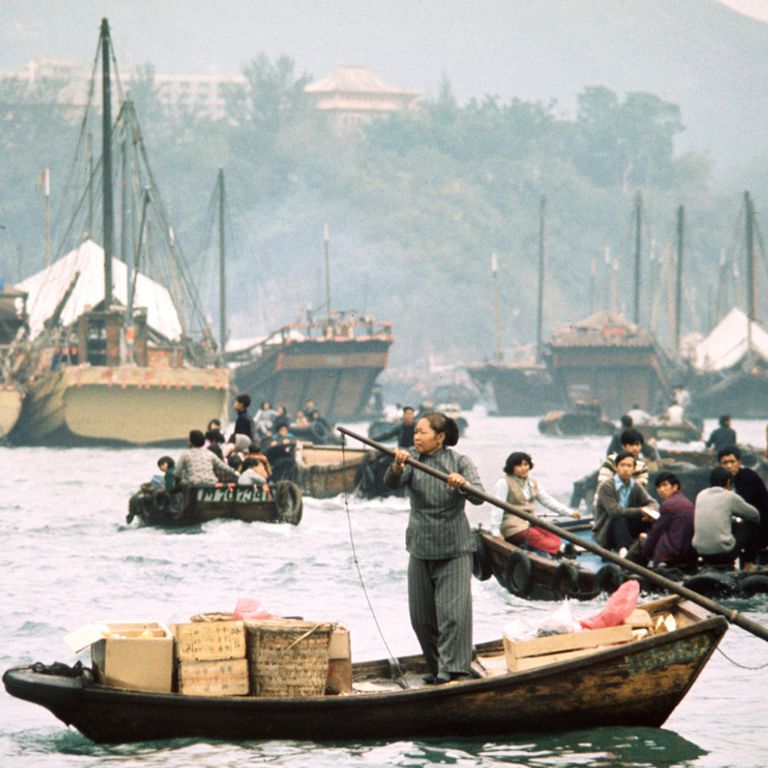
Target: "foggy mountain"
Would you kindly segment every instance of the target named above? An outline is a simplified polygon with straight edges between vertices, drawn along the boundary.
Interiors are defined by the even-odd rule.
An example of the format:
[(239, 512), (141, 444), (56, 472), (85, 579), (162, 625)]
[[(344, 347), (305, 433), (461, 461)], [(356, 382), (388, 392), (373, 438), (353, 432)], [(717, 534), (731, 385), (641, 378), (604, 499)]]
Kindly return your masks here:
[(751, 157), (768, 149), (763, 127), (768, 117), (768, 56), (768, 25), (742, 16), (712, 0), (390, 0), (383, 2), (343, 0), (223, 0), (214, 4), (203, 0), (82, 0), (75, 5), (65, 0), (4, 0), (0, 5), (0, 69), (17, 70), (33, 57), (73, 58), (90, 65), (100, 17), (108, 16), (123, 68), (151, 62), (159, 73), (238, 74), (242, 66), (262, 52), (273, 58), (285, 53), (316, 80), (326, 75), (340, 62), (366, 65), (391, 84), (433, 95), (446, 77), (460, 101), (489, 94), (548, 103), (554, 99), (563, 115), (573, 114), (576, 94), (588, 85), (604, 85), (617, 92), (647, 91), (680, 105), (686, 129), (678, 148), (709, 152), (717, 162), (716, 171), (748, 167)]

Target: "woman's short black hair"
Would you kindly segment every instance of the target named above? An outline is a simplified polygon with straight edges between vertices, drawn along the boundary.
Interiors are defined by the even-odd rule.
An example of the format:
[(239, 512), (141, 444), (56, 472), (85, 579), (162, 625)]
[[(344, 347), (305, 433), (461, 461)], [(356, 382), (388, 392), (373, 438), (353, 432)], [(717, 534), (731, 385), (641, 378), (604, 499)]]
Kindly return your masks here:
[(441, 433), (445, 435), (443, 446), (450, 447), (454, 446), (458, 443), (459, 435), (459, 431), (458, 426), (455, 420), (441, 412), (432, 411), (422, 414), (418, 420), (426, 419), (431, 427), (437, 434)]
[(517, 451), (510, 454), (507, 458), (503, 470), (505, 474), (513, 474), (514, 468), (521, 465), (525, 461), (528, 463), (531, 469), (534, 467), (531, 456), (527, 453), (521, 451)]

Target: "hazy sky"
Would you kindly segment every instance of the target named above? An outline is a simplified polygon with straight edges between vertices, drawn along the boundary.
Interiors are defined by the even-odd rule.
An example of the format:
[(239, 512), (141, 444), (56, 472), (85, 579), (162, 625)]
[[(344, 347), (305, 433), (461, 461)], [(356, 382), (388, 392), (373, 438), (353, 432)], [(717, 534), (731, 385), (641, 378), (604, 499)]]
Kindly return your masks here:
[[(687, 130), (683, 139), (687, 148), (737, 156), (732, 132), (744, 143), (743, 125), (761, 143), (764, 114), (749, 105), (765, 105), (761, 84), (744, 85), (743, 71), (751, 64), (739, 44), (749, 38), (753, 56), (767, 22), (751, 21), (717, 8), (714, 0), (335, 0), (0, 0), (0, 70), (17, 71), (33, 58), (70, 58), (88, 66), (93, 61), (101, 17), (108, 16), (121, 73), (129, 73), (136, 65), (152, 63), (159, 74), (195, 74), (240, 75), (242, 67), (262, 52), (273, 60), (284, 54), (295, 62), (297, 74), (307, 73), (317, 80), (332, 72), (338, 63), (366, 65), (385, 82), (433, 97), (446, 77), (460, 102), (488, 95), (557, 104), (558, 115), (573, 115), (577, 95), (586, 85), (601, 84), (620, 92), (647, 90), (681, 106)], [(768, 21), (768, 0), (720, 0), (723, 4)], [(683, 18), (699, 3), (694, 34), (687, 35)], [(654, 29), (637, 23), (646, 3), (658, 26)]]

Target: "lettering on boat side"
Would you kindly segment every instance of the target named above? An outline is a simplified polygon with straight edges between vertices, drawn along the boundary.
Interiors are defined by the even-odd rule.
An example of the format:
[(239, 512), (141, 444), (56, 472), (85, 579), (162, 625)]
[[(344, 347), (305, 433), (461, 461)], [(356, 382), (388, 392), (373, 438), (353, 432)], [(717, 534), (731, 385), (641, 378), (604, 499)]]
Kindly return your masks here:
[(260, 491), (257, 486), (240, 486), (233, 491), (227, 488), (215, 488), (209, 487), (197, 489), (197, 500), (201, 502), (224, 502), (247, 503), (262, 501), (262, 496)]
[(627, 662), (628, 671), (632, 674), (651, 671), (655, 669), (666, 667), (673, 664), (686, 663), (699, 659), (704, 655), (711, 644), (708, 636), (695, 636), (660, 649), (652, 649), (638, 654), (634, 654), (628, 657)]

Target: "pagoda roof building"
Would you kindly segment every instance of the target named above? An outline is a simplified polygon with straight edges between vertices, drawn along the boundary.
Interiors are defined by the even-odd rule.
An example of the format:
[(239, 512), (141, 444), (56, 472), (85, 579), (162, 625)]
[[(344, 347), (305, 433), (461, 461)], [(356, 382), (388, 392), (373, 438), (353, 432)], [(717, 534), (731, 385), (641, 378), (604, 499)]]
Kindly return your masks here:
[(330, 113), (335, 117), (337, 123), (343, 126), (357, 125), (391, 113), (412, 109), (421, 94), (417, 92), (403, 90), (389, 84), (377, 77), (365, 66), (339, 64), (334, 72), (318, 81), (307, 85), (304, 90), (317, 109)]

